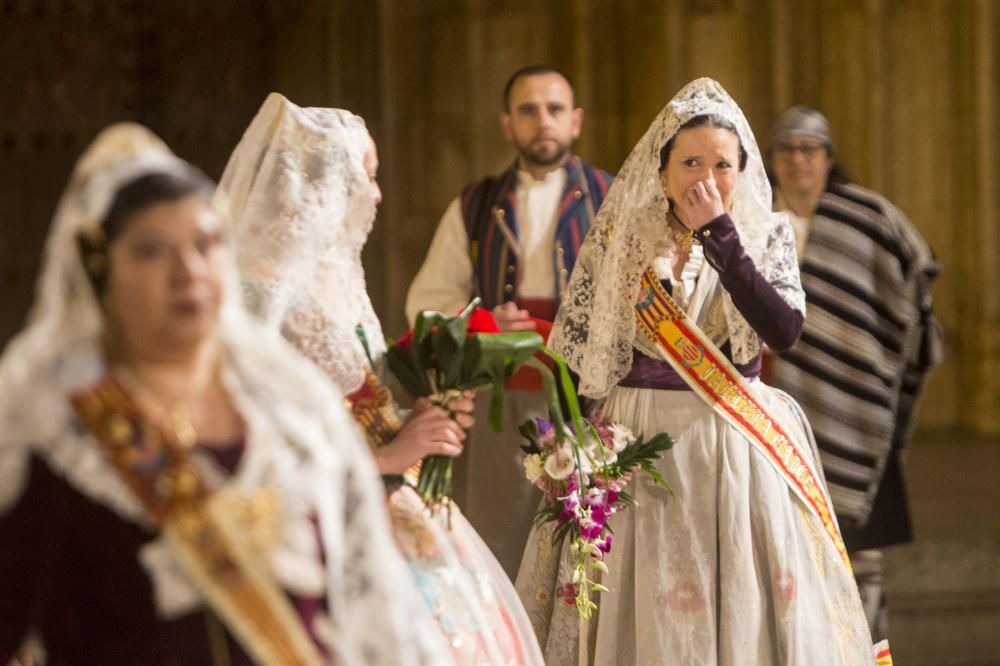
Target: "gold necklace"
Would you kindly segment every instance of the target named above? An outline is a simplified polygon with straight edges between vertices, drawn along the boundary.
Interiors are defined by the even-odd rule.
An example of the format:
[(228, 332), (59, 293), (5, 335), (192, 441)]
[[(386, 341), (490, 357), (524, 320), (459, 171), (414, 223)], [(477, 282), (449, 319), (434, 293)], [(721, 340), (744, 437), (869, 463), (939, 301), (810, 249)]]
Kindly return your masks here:
[(123, 386), (135, 394), (137, 398), (144, 397), (147, 404), (158, 412), (163, 425), (168, 427), (172, 430), (177, 441), (184, 450), (192, 448), (197, 441), (197, 435), (190, 407), (183, 400), (168, 408), (145, 383), (129, 368), (123, 365), (119, 365), (115, 372)]
[(693, 232), (687, 229), (683, 225), (671, 210), (668, 215), (680, 224), (684, 231), (677, 231), (668, 218), (668, 229), (674, 242), (683, 253), (691, 253), (695, 240)]

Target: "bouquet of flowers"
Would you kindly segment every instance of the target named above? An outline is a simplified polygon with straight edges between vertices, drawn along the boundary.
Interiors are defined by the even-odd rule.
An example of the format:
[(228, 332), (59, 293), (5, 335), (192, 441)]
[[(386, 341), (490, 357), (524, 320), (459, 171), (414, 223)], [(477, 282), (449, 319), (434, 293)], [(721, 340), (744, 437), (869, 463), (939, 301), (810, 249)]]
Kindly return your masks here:
[[(478, 306), (480, 299), (476, 298), (457, 316), (450, 317), (439, 312), (427, 311), (419, 313), (412, 328), (387, 350), (388, 366), (401, 385), (415, 397), (429, 397), (433, 403), (444, 408), (464, 390), (493, 387), (490, 408), (490, 423), (495, 430), (500, 431), (504, 383), (522, 364), (545, 367), (532, 356), (543, 347), (543, 338), (533, 331), (502, 333), (490, 312)], [(447, 503), (452, 493), (452, 458), (445, 456), (430, 456), (423, 461), (417, 483), (417, 489), (431, 508)]]
[[(560, 434), (561, 415), (551, 422), (538, 418), (527, 422), (518, 429), (529, 442), (521, 448), (525, 451), (524, 465), (527, 479), (544, 493), (544, 500), (536, 515), (536, 526), (554, 521), (553, 544), (568, 537), (575, 560), (571, 583), (579, 616), (587, 620), (598, 606), (590, 597), (590, 591), (604, 592), (608, 589), (590, 577), (594, 569), (607, 573), (604, 557), (611, 549), (613, 537), (608, 520), (635, 501), (624, 489), (636, 472), (645, 472), (659, 485), (670, 488), (653, 464), (661, 453), (674, 445), (672, 439), (663, 432), (647, 440), (633, 434), (626, 426), (611, 422), (598, 414), (586, 419), (574, 418), (574, 428)], [(572, 412), (575, 407), (575, 394), (570, 402)]]

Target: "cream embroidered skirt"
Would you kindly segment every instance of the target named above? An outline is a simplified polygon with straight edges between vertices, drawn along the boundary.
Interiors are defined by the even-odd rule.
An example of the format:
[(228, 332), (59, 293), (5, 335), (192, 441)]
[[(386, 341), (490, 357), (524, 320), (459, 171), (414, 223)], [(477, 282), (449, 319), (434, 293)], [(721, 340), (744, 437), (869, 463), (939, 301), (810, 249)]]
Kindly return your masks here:
[[(629, 488), (639, 504), (613, 517), (614, 544), (605, 562), (611, 571), (602, 581), (611, 590), (598, 598), (599, 610), (587, 628), (587, 662), (599, 665), (705, 665), (740, 666), (781, 664), (857, 666), (874, 663), (870, 636), (853, 577), (817, 521), (793, 495), (776, 469), (739, 433), (692, 392), (616, 388), (603, 408), (610, 418), (648, 436), (666, 431), (676, 443), (657, 464), (675, 495), (640, 477)], [(516, 582), (549, 666), (578, 664), (580, 625), (573, 605), (568, 548), (551, 546), (549, 529), (534, 529)], [(789, 398), (759, 382), (752, 383), (756, 394), (816, 465), (815, 449)]]

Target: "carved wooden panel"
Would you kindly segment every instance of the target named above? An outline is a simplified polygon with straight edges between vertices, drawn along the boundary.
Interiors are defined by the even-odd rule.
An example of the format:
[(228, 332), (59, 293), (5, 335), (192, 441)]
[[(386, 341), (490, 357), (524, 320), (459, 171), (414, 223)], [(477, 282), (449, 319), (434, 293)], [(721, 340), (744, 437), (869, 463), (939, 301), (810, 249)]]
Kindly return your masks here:
[(138, 75), (140, 119), (163, 137), (175, 152), (194, 161), (214, 177), (219, 176), (227, 158), (270, 89), (273, 39), (267, 6), (264, 2), (246, 2), (242, 0), (190, 0), (166, 3), (155, 0), (142, 0), (139, 13), (141, 57)]
[(734, 0), (685, 0), (684, 7), (687, 12), (691, 14), (703, 14), (716, 13), (730, 11), (734, 8)]
[(274, 15), (266, 2), (187, 0), (165, 3), (152, 0), (66, 0), (58, 3), (39, 0), (6, 0), (0, 3), (0, 282), (4, 286), (0, 303), (0, 345), (21, 326), (31, 298), (42, 245), (57, 200), (79, 153), (101, 128), (118, 120), (138, 120), (160, 134), (175, 151), (217, 177), (225, 161), (272, 82)]
[(77, 155), (99, 128), (121, 117), (133, 117), (136, 112), (138, 49), (137, 30), (131, 3), (63, 3), (62, 7), (42, 2), (4, 2), (0, 7), (0, 212), (0, 277), (4, 286), (0, 309), (0, 343), (19, 327), (31, 299), (33, 282), (50, 217)]

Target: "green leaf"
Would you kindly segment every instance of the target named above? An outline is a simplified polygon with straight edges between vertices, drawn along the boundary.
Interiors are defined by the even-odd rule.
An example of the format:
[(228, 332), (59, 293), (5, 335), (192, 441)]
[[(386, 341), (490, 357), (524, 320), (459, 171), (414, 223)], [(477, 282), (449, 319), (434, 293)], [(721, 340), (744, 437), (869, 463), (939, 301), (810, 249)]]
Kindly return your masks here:
[(543, 341), (540, 335), (534, 332), (512, 332), (510, 333), (476, 333), (466, 338), (462, 371), (462, 384), (459, 388), (473, 388), (505, 381), (523, 364), (542, 348)]
[(542, 527), (547, 523), (557, 521), (561, 511), (561, 507), (555, 504), (549, 503), (541, 507), (540, 507), (533, 520), (535, 526)]
[(667, 450), (673, 447), (674, 442), (668, 434), (664, 433), (659, 433), (645, 443), (645, 446), (653, 447), (657, 451)]
[(405, 390), (415, 397), (425, 396), (431, 393), (426, 374), (417, 367), (412, 352), (395, 347), (390, 347), (386, 353), (387, 361), (390, 370)]
[(463, 359), (463, 349), (465, 342), (465, 320), (453, 320), (445, 325), (440, 327), (430, 337), (434, 357), (433, 366), (436, 370), (438, 378), (438, 390), (444, 390), (456, 386), (459, 382)]
[(561, 387), (570, 414), (573, 430), (578, 436), (570, 438), (573, 443), (573, 450), (576, 461), (580, 487), (585, 487), (580, 457), (581, 449), (585, 441), (584, 437), (585, 429), (584, 421), (577, 394), (567, 367), (564, 360), (558, 353), (546, 347), (544, 351), (553, 361), (557, 369)]
[[(419, 372), (423, 374), (435, 367), (431, 336), (435, 329), (445, 325), (450, 318), (442, 313), (434, 311), (423, 311), (417, 315), (414, 325), (414, 334), (411, 346), (414, 364)], [(431, 392), (438, 390), (438, 386), (432, 386)]]
[(489, 419), (491, 427), (495, 432), (502, 432), (502, 425), (504, 381), (499, 381), (494, 384), (490, 399), (489, 415)]
[[(562, 439), (567, 431), (563, 417), (555, 382), (555, 378), (548, 366), (537, 358), (533, 357), (525, 362), (525, 366), (536, 369), (540, 373), (542, 380), (542, 393), (548, 407), (549, 414), (557, 434), (557, 438)], [(535, 431), (537, 439), (537, 427)]]
[(472, 299), (463, 309), (457, 316), (459, 318), (464, 318), (467, 322), (470, 317), (472, 312), (481, 304), (481, 298), (477, 296)]
[(674, 493), (670, 485), (663, 477), (653, 464), (651, 461), (644, 461), (641, 465), (642, 469), (650, 475), (656, 485), (658, 485), (669, 491), (672, 496)]
[(564, 539), (574, 526), (572, 522), (562, 522), (564, 523), (559, 523), (559, 525), (555, 531), (554, 537), (554, 541)]
[[(412, 394), (420, 396), (456, 387), (459, 382), (469, 317), (480, 301), (477, 297), (457, 317), (451, 317), (443, 313), (429, 310), (418, 313), (414, 323), (411, 349), (408, 353), (398, 349), (394, 354), (398, 356), (389, 368)], [(419, 392), (411, 390), (419, 386)], [(403, 356), (409, 356), (405, 363)], [(418, 381), (415, 375), (421, 376)]]
[(435, 336), (434, 349), (442, 376), (442, 388), (450, 388), (456, 386), (460, 381), (463, 362), (463, 350), (466, 343), (469, 319), (480, 299), (476, 298), (458, 315), (439, 328)]
[(414, 333), (413, 338), (415, 342), (420, 342), (424, 341), (430, 332), (443, 321), (449, 318), (441, 312), (427, 310), (419, 312), (415, 320), (413, 329)]
[(361, 343), (367, 360), (369, 364), (369, 368), (374, 368), (375, 366), (372, 356), (364, 327), (359, 323), (355, 328), (355, 333)]
[(632, 444), (619, 453), (617, 464), (623, 471), (661, 457), (660, 453), (673, 447), (674, 441), (665, 433), (659, 433), (647, 441), (641, 436)]

